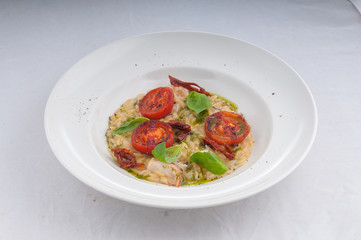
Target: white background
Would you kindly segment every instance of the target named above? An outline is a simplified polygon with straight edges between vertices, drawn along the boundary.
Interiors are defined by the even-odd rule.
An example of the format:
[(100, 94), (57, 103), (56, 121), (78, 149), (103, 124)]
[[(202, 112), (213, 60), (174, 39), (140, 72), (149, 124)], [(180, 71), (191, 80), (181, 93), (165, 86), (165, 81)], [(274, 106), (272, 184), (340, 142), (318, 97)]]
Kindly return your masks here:
[[(349, 1), (138, 1), (2, 1), (0, 3), (0, 222), (0, 239), (272, 239), (361, 239), (361, 21), (361, 15)], [(163, 210), (134, 205), (114, 199), (96, 191), (77, 180), (58, 162), (47, 144), (43, 124), (43, 115), (46, 102), (52, 88), (64, 72), (86, 54), (108, 43), (134, 35), (153, 32), (187, 30), (217, 33), (247, 41), (271, 51), (286, 61), (305, 79), (315, 98), (319, 114), (319, 127), (315, 143), (305, 160), (291, 175), (275, 186), (257, 195), (235, 203), (212, 208), (189, 210)]]

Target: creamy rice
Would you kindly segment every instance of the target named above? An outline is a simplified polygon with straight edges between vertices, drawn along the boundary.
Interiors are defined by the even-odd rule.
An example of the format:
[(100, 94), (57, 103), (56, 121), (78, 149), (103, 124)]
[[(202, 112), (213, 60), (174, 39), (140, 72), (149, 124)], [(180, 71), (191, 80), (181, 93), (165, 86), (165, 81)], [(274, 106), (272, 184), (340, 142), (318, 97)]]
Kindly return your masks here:
[[(142, 163), (146, 166), (142, 168), (133, 168), (129, 171), (143, 179), (169, 185), (175, 185), (178, 178), (182, 175), (182, 184), (186, 185), (193, 184), (198, 184), (221, 178), (230, 174), (238, 168), (247, 163), (247, 160), (250, 156), (254, 141), (252, 137), (251, 133), (234, 149), (236, 157), (232, 160), (227, 159), (222, 153), (218, 152), (203, 144), (201, 139), (205, 137), (204, 123), (197, 119), (197, 114), (186, 106), (186, 99), (189, 93), (187, 89), (180, 87), (171, 86), (174, 92), (174, 105), (171, 113), (165, 117), (158, 120), (167, 122), (171, 120), (181, 121), (191, 126), (192, 132), (182, 142), (182, 153), (178, 160), (172, 164), (167, 164), (160, 161), (151, 156), (143, 154), (134, 149), (131, 142), (132, 131), (117, 135), (113, 135), (113, 131), (121, 125), (134, 118), (141, 117), (138, 104), (145, 94), (140, 94), (135, 98), (127, 100), (113, 115), (109, 117), (109, 127), (106, 134), (109, 149), (121, 147), (129, 149), (135, 155), (137, 163)], [(211, 152), (216, 154), (225, 164), (230, 169), (222, 175), (215, 175), (208, 171), (203, 167), (188, 160), (193, 153), (202, 151)], [(208, 97), (212, 105), (208, 110), (209, 115), (221, 111), (230, 111), (237, 112), (233, 105), (221, 97), (214, 95)], [(109, 151), (113, 158), (115, 160), (111, 151)], [(180, 145), (176, 143), (173, 145)]]

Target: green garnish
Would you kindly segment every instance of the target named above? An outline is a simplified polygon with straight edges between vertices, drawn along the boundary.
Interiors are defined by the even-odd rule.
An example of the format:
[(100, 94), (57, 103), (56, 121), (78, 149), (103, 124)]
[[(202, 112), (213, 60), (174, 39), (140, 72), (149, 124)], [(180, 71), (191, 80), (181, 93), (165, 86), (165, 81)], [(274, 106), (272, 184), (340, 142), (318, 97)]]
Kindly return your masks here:
[(199, 185), (203, 184), (208, 183), (215, 180), (216, 179), (205, 180), (207, 179), (199, 179), (199, 180), (189, 184), (190, 185)]
[(221, 175), (225, 173), (228, 169), (227, 167), (224, 163), (216, 154), (207, 152), (196, 152), (190, 157), (190, 161), (198, 164), (204, 167), (210, 172), (216, 175)]
[(228, 99), (219, 95), (213, 93), (209, 93), (212, 95), (210, 96), (215, 96), (220, 99), (224, 101), (231, 108), (231, 110), (236, 111), (237, 111), (238, 107), (235, 103)]
[(207, 109), (212, 105), (207, 96), (203, 94), (193, 91), (187, 96), (186, 103), (189, 109), (193, 110), (198, 114), (203, 111)]
[(180, 156), (181, 155), (182, 145), (174, 146), (167, 148), (165, 142), (161, 142), (163, 143), (159, 143), (152, 151), (153, 156), (159, 160), (166, 163), (172, 163), (176, 161)]
[(237, 151), (242, 150), (242, 147), (240, 146), (236, 146), (232, 148), (233, 152), (236, 153)]
[(120, 126), (115, 130), (113, 131), (113, 135), (115, 135), (123, 133), (134, 130), (139, 124), (145, 121), (147, 121), (150, 119), (143, 117), (139, 117), (125, 123)]
[(197, 124), (198, 123), (203, 123), (208, 116), (209, 114), (207, 109), (202, 111), (196, 115), (196, 119), (195, 123)]
[(142, 175), (133, 171), (132, 169), (125, 169), (127, 172), (131, 174), (135, 177), (139, 179), (150, 181), (148, 179), (149, 175)]

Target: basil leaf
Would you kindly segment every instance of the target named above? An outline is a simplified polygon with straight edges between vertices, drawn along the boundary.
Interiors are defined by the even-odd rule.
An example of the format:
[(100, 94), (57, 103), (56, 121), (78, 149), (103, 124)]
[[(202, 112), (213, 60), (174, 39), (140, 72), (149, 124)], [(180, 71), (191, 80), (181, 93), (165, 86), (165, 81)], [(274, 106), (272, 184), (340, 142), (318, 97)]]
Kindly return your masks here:
[(226, 165), (224, 163), (216, 154), (207, 152), (198, 152), (191, 155), (190, 160), (192, 162), (194, 162), (204, 167), (210, 172), (216, 175), (221, 175), (225, 173), (228, 169)]
[(182, 145), (177, 145), (179, 146), (174, 146), (167, 148), (166, 147), (165, 154), (166, 152), (166, 157), (165, 159), (167, 163), (171, 163), (176, 161), (180, 156), (182, 152)]
[(143, 117), (139, 117), (125, 123), (120, 126), (115, 130), (113, 131), (113, 135), (115, 135), (123, 133), (134, 130), (139, 124), (145, 121), (147, 121), (150, 119)]
[(198, 114), (203, 111), (207, 109), (212, 105), (207, 96), (203, 94), (193, 91), (187, 96), (186, 103), (189, 109), (193, 110)]
[(166, 153), (165, 149), (166, 151), (166, 146), (165, 142), (161, 142), (163, 143), (159, 143), (152, 151), (153, 156), (159, 160), (163, 162), (166, 162)]
[(180, 156), (181, 155), (182, 145), (174, 146), (167, 148), (165, 142), (162, 142), (155, 147), (152, 152), (153, 156), (159, 160), (166, 163), (172, 163), (176, 161)]

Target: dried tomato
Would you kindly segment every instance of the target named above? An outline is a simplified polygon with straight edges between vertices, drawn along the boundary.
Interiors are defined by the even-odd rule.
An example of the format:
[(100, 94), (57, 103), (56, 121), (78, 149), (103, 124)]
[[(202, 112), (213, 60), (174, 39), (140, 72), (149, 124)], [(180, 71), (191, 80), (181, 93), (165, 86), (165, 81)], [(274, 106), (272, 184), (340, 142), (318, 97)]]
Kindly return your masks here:
[[(201, 87), (197, 84), (192, 82), (185, 82), (173, 77), (169, 75), (170, 81), (170, 83), (174, 86), (184, 87), (190, 91), (195, 91), (199, 93), (206, 94), (204, 95), (210, 96), (210, 92), (209, 94), (205, 89)], [(194, 87), (195, 86), (197, 87)]]
[(202, 139), (202, 140), (204, 144), (208, 145), (215, 150), (222, 152), (226, 157), (230, 160), (234, 159), (235, 155), (235, 154), (229, 145), (223, 145), (219, 144), (213, 140), (207, 137), (205, 138)]
[(175, 131), (176, 136), (176, 140), (179, 142), (183, 141), (186, 136), (191, 132), (191, 126), (183, 122), (171, 120), (168, 123)]
[(135, 157), (131, 151), (127, 149), (123, 148), (116, 148), (110, 150), (113, 152), (114, 156), (117, 160), (117, 161), (122, 168), (129, 168), (134, 167), (138, 165), (136, 162)]

